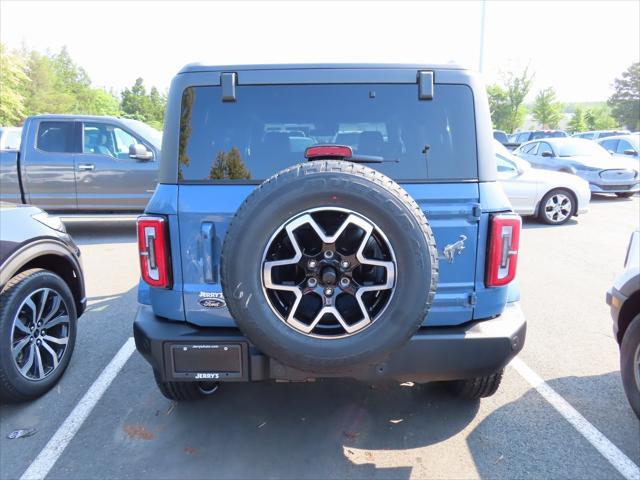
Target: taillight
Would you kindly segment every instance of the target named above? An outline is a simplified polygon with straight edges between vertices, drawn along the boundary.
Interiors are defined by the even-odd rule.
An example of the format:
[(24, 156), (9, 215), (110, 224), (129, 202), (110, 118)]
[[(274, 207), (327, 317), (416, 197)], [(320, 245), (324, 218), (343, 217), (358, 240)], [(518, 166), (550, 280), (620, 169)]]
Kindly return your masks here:
[(486, 269), (486, 279), (485, 283), (487, 287), (503, 286), (509, 283), (515, 278), (516, 272), (521, 224), (521, 219), (518, 215), (512, 214), (498, 214), (491, 217), (488, 254)]
[(150, 216), (139, 216), (137, 222), (138, 246), (139, 251), (141, 272), (143, 280), (151, 286), (161, 288), (170, 288), (170, 277), (169, 270), (170, 266), (169, 257), (170, 253), (168, 245), (167, 226), (166, 219), (162, 217)]

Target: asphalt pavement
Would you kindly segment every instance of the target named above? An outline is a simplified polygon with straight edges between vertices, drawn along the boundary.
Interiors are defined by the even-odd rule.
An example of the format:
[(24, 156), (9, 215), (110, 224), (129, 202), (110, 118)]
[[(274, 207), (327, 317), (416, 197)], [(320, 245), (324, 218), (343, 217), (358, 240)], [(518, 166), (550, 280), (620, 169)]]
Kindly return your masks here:
[[(526, 219), (522, 236), (518, 276), (522, 292), (522, 306), (528, 321), (527, 341), (517, 363), (507, 368), (501, 388), (495, 396), (475, 403), (452, 399), (440, 385), (381, 384), (371, 385), (341, 379), (309, 383), (226, 384), (212, 397), (202, 402), (177, 404), (165, 399), (157, 390), (149, 367), (137, 352), (125, 352), (136, 307), (138, 267), (134, 225), (130, 222), (75, 223), (69, 228), (82, 250), (89, 302), (88, 312), (80, 319), (77, 344), (70, 366), (60, 383), (42, 399), (26, 404), (0, 406), (0, 479), (16, 479), (47, 464), (48, 479), (219, 478), (351, 478), (633, 478), (640, 460), (640, 423), (626, 402), (619, 375), (619, 359), (604, 295), (622, 266), (630, 233), (639, 223), (640, 197), (629, 199), (598, 197), (592, 201), (589, 213), (561, 227), (548, 227)], [(18, 428), (36, 428), (37, 434), (10, 441), (6, 435)], [(112, 367), (117, 353), (125, 360), (121, 369)], [(114, 381), (104, 383), (105, 371)], [(96, 396), (96, 385), (105, 387)]]

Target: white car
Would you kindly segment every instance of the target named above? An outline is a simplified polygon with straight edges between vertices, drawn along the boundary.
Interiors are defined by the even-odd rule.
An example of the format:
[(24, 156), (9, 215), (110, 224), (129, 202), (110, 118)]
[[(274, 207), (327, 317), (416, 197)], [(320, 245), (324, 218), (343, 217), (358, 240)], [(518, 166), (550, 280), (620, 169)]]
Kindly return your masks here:
[(497, 165), (497, 178), (511, 202), (515, 212), (523, 216), (535, 216), (542, 222), (553, 225), (560, 225), (565, 223), (573, 216), (587, 212), (591, 194), (588, 182), (572, 174), (545, 170), (533, 169), (527, 161), (517, 157), (507, 150), (503, 145), (496, 141), (494, 145)]

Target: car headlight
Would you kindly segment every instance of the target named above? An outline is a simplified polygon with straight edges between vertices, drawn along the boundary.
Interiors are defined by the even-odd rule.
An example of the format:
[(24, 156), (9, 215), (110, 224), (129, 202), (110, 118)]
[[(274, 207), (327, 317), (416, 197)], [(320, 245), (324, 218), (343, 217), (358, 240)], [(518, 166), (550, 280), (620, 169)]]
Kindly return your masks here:
[(55, 216), (49, 216), (46, 212), (43, 212), (32, 215), (34, 219), (50, 228), (63, 233), (66, 233), (66, 229), (64, 224), (59, 217)]

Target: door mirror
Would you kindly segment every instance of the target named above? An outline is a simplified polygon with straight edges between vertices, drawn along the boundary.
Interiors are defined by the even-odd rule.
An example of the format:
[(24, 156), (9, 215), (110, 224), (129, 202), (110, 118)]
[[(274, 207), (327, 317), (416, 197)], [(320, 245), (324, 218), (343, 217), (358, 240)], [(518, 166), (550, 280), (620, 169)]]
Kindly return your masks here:
[(132, 144), (129, 148), (129, 156), (130, 158), (144, 161), (148, 161), (153, 159), (153, 153), (147, 149), (145, 145), (139, 144)]
[(545, 151), (540, 155), (543, 157), (550, 158), (548, 157), (553, 157), (553, 153), (549, 151)]
[(623, 153), (626, 155), (633, 156), (637, 156), (638, 154), (635, 150), (631, 149), (627, 149), (626, 151), (625, 149)]

